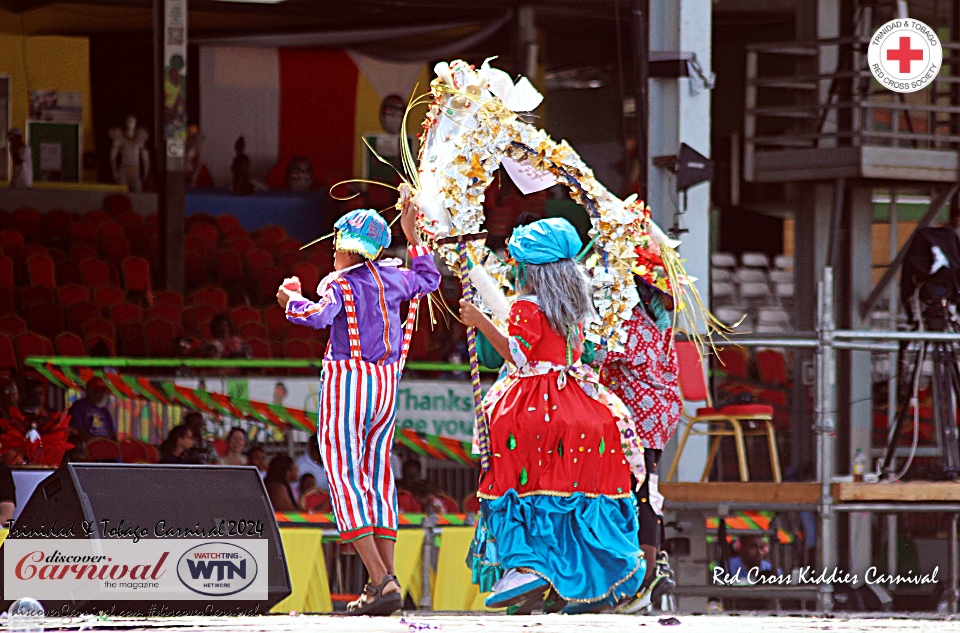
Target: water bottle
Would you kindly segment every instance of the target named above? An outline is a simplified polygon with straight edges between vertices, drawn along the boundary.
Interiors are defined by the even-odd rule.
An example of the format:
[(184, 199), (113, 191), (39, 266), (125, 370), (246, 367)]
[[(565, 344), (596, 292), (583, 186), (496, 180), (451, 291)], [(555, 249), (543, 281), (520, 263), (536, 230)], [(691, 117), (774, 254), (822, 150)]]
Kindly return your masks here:
[(43, 633), (44, 629), (44, 625), (45, 611), (40, 602), (28, 597), (25, 597), (13, 603), (8, 611), (7, 624), (7, 631), (11, 633)]
[(866, 456), (860, 448), (857, 448), (853, 461), (853, 482), (863, 482), (867, 460)]

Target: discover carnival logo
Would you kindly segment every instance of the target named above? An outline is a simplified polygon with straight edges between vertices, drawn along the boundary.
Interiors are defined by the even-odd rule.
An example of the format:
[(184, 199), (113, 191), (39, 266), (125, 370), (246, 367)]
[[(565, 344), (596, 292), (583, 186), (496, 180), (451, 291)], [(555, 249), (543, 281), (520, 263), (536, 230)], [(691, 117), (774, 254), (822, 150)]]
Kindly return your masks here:
[(258, 567), (255, 557), (246, 549), (230, 543), (216, 542), (203, 544), (192, 548), (183, 554), (177, 564), (177, 572), (180, 582), (191, 591), (207, 596), (227, 596), (241, 592), (252, 584), (257, 577)]
[(30, 539), (8, 538), (4, 541), (3, 599), (17, 599), (27, 594), (39, 600), (60, 599), (70, 596), (76, 600), (172, 600), (227, 599), (263, 600), (268, 598), (268, 539), (242, 539), (236, 543), (195, 539), (141, 539), (137, 541), (121, 539)]
[(870, 69), (874, 77), (885, 87), (894, 92), (905, 93), (915, 92), (931, 85), (941, 68), (943, 54), (942, 45), (936, 31), (924, 23), (910, 18), (894, 19), (879, 28), (870, 41), (867, 56)]

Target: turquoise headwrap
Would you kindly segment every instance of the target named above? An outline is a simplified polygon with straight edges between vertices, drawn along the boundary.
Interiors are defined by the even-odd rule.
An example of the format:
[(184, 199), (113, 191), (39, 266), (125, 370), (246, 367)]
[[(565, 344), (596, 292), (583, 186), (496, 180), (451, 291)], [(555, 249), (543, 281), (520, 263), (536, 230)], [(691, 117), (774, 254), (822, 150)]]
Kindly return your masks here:
[(561, 218), (549, 218), (516, 228), (513, 232), (508, 243), (510, 254), (519, 264), (543, 264), (555, 262), (562, 259), (573, 259), (579, 252), (582, 242), (576, 230), (568, 220)]
[(336, 236), (335, 249), (359, 254), (367, 259), (376, 259), (379, 255), (383, 248), (389, 247), (391, 240), (390, 229), (387, 223), (374, 209), (358, 209), (347, 213), (335, 222)]

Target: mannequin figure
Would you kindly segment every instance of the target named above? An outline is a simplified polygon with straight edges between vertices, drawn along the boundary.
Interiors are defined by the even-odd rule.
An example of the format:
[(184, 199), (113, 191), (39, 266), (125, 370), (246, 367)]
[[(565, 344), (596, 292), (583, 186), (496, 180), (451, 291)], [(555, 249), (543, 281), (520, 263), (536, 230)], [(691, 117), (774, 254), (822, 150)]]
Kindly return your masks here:
[(128, 115), (125, 121), (125, 129), (114, 128), (110, 129), (110, 136), (113, 141), (110, 158), (115, 183), (127, 185), (130, 191), (134, 193), (141, 193), (143, 189), (142, 183), (148, 176), (150, 169), (150, 156), (145, 146), (150, 134), (142, 127), (138, 128), (135, 115)]

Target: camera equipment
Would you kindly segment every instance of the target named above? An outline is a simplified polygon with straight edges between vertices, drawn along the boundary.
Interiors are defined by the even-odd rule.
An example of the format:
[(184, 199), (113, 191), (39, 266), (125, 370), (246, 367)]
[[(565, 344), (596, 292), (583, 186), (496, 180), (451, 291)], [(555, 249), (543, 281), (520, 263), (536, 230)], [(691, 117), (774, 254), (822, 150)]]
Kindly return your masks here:
[[(960, 449), (958, 445), (957, 406), (960, 401), (960, 344), (946, 341), (903, 341), (899, 349), (897, 392), (898, 408), (894, 423), (889, 431), (882, 476), (888, 480), (896, 477), (894, 458), (900, 430), (909, 410), (925, 359), (932, 360), (933, 372), (931, 382), (932, 412), (941, 448), (944, 474), (949, 479), (960, 478)], [(901, 274), (900, 300), (911, 323), (917, 331), (960, 333), (956, 310), (960, 300), (960, 238), (954, 229), (947, 227), (928, 227), (916, 231), (910, 244)]]

